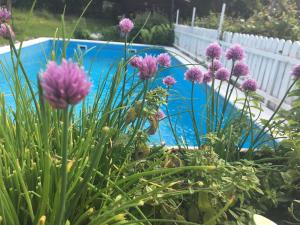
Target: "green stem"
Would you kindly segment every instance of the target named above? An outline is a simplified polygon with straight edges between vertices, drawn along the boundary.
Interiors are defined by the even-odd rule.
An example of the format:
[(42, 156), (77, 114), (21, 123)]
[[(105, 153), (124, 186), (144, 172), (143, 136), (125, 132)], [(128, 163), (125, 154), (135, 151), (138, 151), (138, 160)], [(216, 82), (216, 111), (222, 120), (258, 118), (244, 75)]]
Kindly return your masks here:
[(147, 94), (149, 83), (149, 82), (147, 79), (144, 83), (144, 90), (143, 97), (141, 105), (141, 108), (138, 114), (139, 115), (141, 115), (138, 118), (136, 125), (134, 128), (132, 135), (131, 133), (131, 137), (130, 139), (124, 148), (125, 149), (126, 149), (131, 145), (133, 140), (134, 140), (135, 136), (140, 128), (140, 126), (141, 126), (143, 122), (143, 118), (142, 116), (146, 100)]
[[(124, 71), (125, 69), (124, 74), (122, 87), (121, 98), (121, 106), (123, 106), (125, 91), (126, 82), (127, 76), (127, 34), (125, 35), (124, 50), (124, 60), (125, 64)], [(120, 128), (121, 121), (120, 119), (121, 115), (121, 111), (120, 109), (119, 116), (119, 126)]]
[(227, 103), (228, 103), (227, 99), (229, 99), (230, 97), (228, 98), (228, 96), (230, 85), (230, 81), (233, 75), (233, 70), (235, 63), (235, 61), (232, 61), (232, 64), (231, 71), (227, 87), (225, 97), (223, 106), (222, 111), (221, 117), (218, 129), (218, 136), (220, 133), (220, 131), (222, 127), (222, 124), (224, 117), (225, 112), (227, 107)]
[(220, 91), (222, 84), (223, 81), (221, 81), (218, 89), (217, 97), (215, 98), (217, 98), (216, 103), (216, 129), (217, 129), (219, 121), (218, 120), (218, 116), (219, 112), (218, 114), (219, 106), (219, 100), (220, 96), (219, 98), (220, 94)]
[(214, 129), (214, 112), (215, 114), (214, 106), (214, 102), (215, 94), (214, 89), (215, 83), (215, 79), (214, 72), (215, 74), (214, 67), (214, 60), (213, 58), (211, 63), (212, 67), (212, 78), (211, 95), (211, 108), (210, 121), (209, 126), (208, 126), (210, 130), (207, 132), (215, 130)]
[(247, 106), (247, 107), (249, 111), (250, 126), (251, 127), (247, 128), (247, 130), (246, 134), (242, 137), (242, 141), (240, 142), (239, 143), (237, 147), (238, 157), (239, 160), (240, 158), (240, 152), (243, 146), (246, 142), (249, 136), (249, 135), (251, 131), (251, 135), (253, 132), (253, 128), (252, 130), (253, 125), (253, 121), (251, 109), (250, 104), (250, 102), (248, 98), (248, 95), (246, 95), (246, 99), (245, 99)]
[[(168, 102), (169, 98), (168, 97), (170, 96), (167, 96), (166, 99), (166, 105), (167, 103), (166, 107), (166, 111), (169, 124), (174, 137), (177, 144), (180, 149), (180, 144), (178, 138), (178, 137), (172, 124), (172, 123), (169, 112), (168, 107)], [(167, 90), (168, 92), (169, 94), (169, 88), (170, 90), (169, 86)]]
[(67, 183), (67, 157), (68, 137), (68, 125), (69, 121), (68, 114), (68, 106), (65, 110), (64, 108), (63, 117), (63, 122), (64, 126), (63, 130), (62, 151), (62, 157), (61, 176), (61, 182), (60, 199), (60, 203), (58, 213), (55, 224), (59, 225), (63, 225), (64, 223), (65, 208), (67, 195), (66, 197)]
[(192, 82), (191, 98), (191, 105), (192, 115), (192, 119), (194, 130), (196, 137), (197, 144), (200, 149), (201, 142), (200, 144), (200, 141), (199, 133), (198, 129), (196, 119), (194, 108), (194, 88), (195, 84), (196, 83)]
[(239, 120), (241, 123), (244, 113), (247, 102), (247, 100), (248, 96), (246, 92), (246, 95), (242, 110), (241, 115)]
[[(22, 60), (18, 60), (18, 62), (22, 71), (23, 74), (26, 82), (29, 88), (29, 90), (35, 105), (37, 111), (39, 112), (39, 109), (37, 101), (35, 97), (35, 94), (30, 81), (27, 74), (25, 69), (21, 61)], [(11, 46), (13, 50), (15, 55), (19, 58), (20, 56), (11, 38), (9, 41)], [(40, 115), (38, 112), (38, 116), (40, 120)]]

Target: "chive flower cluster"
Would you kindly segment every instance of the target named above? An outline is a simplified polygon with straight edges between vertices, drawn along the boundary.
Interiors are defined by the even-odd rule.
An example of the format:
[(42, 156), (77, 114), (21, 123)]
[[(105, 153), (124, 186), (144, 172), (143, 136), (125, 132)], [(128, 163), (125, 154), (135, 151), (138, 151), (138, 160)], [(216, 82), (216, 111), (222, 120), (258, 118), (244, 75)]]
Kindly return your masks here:
[(292, 71), (292, 76), (296, 77), (294, 78), (296, 79), (300, 78), (300, 64), (299, 64), (295, 66), (294, 67)]
[(157, 121), (159, 121), (165, 118), (166, 117), (164, 113), (161, 109), (158, 109), (155, 115), (154, 116)]
[[(212, 81), (212, 79), (216, 79), (222, 81), (229, 81), (232, 75), (238, 78), (248, 76), (250, 72), (248, 65), (243, 61), (245, 56), (244, 50), (239, 44), (235, 44), (230, 47), (225, 53), (225, 58), (232, 61), (233, 65), (232, 71), (227, 70), (229, 69), (224, 68), (222, 64), (219, 60), (221, 56), (222, 52), (221, 46), (217, 43), (212, 43), (207, 47), (206, 52), (206, 56), (211, 63), (208, 66), (208, 71), (204, 74), (203, 81), (204, 83), (208, 83)], [(258, 87), (257, 82), (253, 79), (248, 79), (241, 84), (241, 89), (246, 92), (256, 91)], [(300, 65), (298, 71), (293, 73), (300, 75)]]
[(243, 91), (248, 92), (255, 92), (257, 90), (258, 86), (256, 80), (252, 79), (249, 79), (245, 81), (242, 85), (242, 87), (241, 85)]
[[(154, 77), (158, 70), (158, 66), (164, 67), (168, 67), (171, 66), (171, 58), (169, 54), (167, 53), (162, 53), (155, 57), (156, 56), (149, 55), (145, 55), (145, 57), (137, 56), (133, 56), (130, 61), (129, 63), (132, 67), (137, 68), (139, 72), (138, 74), (141, 80), (148, 80)], [(170, 80), (169, 84), (172, 83)]]
[(230, 76), (230, 72), (227, 70), (229, 69), (227, 69), (223, 67), (224, 68), (220, 68), (217, 72), (216, 71), (215, 78), (221, 81), (228, 81)]
[(119, 27), (122, 33), (126, 35), (130, 33), (134, 26), (133, 22), (131, 20), (127, 18), (123, 18), (119, 23)]
[(199, 70), (201, 69), (197, 67), (193, 67), (189, 69), (185, 72), (184, 76), (185, 80), (192, 81), (190, 82), (197, 83), (202, 83), (203, 81), (203, 74), (201, 70)]
[(168, 76), (163, 79), (163, 84), (164, 84), (169, 87), (173, 86), (176, 82), (175, 78), (172, 77), (172, 76)]
[(84, 70), (77, 64), (71, 61), (63, 60), (60, 65), (53, 61), (48, 62), (46, 70), (40, 74), (40, 82), (43, 89), (43, 93), (44, 97), (49, 103), (53, 108), (61, 109), (65, 109), (70, 105), (76, 105), (86, 97), (90, 90), (91, 85)]
[(159, 54), (157, 57), (157, 61), (160, 66), (165, 67), (170, 67), (171, 63), (171, 58), (169, 54), (167, 53), (161, 53), (163, 54)]
[(11, 17), (11, 13), (5, 8), (1, 7), (0, 10), (0, 36), (5, 39), (13, 39), (15, 38), (15, 34), (11, 27), (8, 23)]

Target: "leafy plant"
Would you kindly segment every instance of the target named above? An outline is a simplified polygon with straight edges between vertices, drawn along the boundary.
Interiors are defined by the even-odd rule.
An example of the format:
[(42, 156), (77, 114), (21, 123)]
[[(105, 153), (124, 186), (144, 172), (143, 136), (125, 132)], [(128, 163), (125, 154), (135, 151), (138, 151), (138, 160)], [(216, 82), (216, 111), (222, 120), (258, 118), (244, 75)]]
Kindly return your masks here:
[(89, 30), (85, 29), (77, 29), (74, 33), (74, 38), (79, 39), (90, 39), (90, 34)]
[(172, 45), (174, 41), (174, 31), (172, 26), (168, 24), (162, 24), (160, 25), (156, 25), (154, 26), (150, 29), (142, 29), (141, 32), (141, 41), (144, 43), (152, 44), (167, 45)]
[[(285, 0), (280, 0), (275, 3), (271, 5), (269, 4), (263, 5), (250, 16), (246, 18), (242, 17), (233, 17), (227, 16), (224, 21), (223, 30), (232, 32), (241, 33), (261, 35), (269, 37), (283, 38), (289, 40), (298, 40), (300, 31), (298, 14), (297, 5), (295, 1)], [(208, 28), (217, 29), (219, 21), (219, 14), (211, 12), (209, 16), (196, 19), (196, 25)]]

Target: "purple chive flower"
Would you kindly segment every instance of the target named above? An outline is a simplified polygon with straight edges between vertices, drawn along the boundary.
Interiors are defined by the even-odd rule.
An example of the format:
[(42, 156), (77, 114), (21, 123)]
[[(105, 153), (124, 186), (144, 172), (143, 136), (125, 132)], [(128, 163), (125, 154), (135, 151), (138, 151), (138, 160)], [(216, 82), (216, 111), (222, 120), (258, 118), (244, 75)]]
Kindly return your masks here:
[(6, 39), (12, 38), (13, 39), (15, 38), (15, 34), (12, 29), (8, 24), (1, 24), (0, 27), (0, 36)]
[(226, 55), (225, 55), (228, 60), (232, 60), (235, 61), (239, 60), (243, 60), (244, 56), (244, 49), (240, 46), (242, 45), (236, 44), (233, 45), (227, 50)]
[(145, 80), (150, 79), (156, 74), (157, 70), (157, 62), (156, 58), (150, 55), (146, 55), (142, 60), (140, 65), (138, 69), (139, 69), (139, 75), (140, 79)]
[(130, 65), (135, 68), (139, 68), (141, 65), (142, 61), (142, 57), (138, 56), (134, 56), (130, 61)]
[(221, 48), (219, 44), (217, 43), (213, 43), (209, 45), (206, 50), (206, 55), (208, 58), (215, 59), (219, 59), (221, 55)]
[(252, 79), (249, 79), (245, 81), (242, 85), (242, 87), (241, 85), (243, 91), (248, 92), (254, 92), (256, 91), (258, 87), (257, 88), (257, 84), (256, 80)]
[(157, 121), (161, 120), (165, 118), (165, 116), (164, 112), (160, 109), (158, 109), (158, 110), (155, 115), (156, 116), (154, 116)]
[(171, 64), (171, 58), (169, 54), (167, 53), (161, 53), (163, 54), (159, 54), (157, 57), (157, 61), (159, 65), (165, 67), (169, 67)]
[(83, 69), (76, 64), (70, 61), (63, 60), (61, 65), (56, 64), (56, 62), (52, 61), (48, 62), (46, 70), (41, 74), (41, 85), (43, 89), (44, 94), (44, 98), (49, 102), (52, 107), (57, 108), (63, 109), (69, 105), (74, 105), (78, 103), (86, 97), (89, 92), (91, 85), (87, 78), (87, 76)]
[(213, 62), (209, 64), (208, 69), (211, 71), (216, 71), (220, 69), (220, 67), (221, 69), (223, 65), (222, 64), (219, 60), (215, 59), (214, 61), (213, 59)]
[(233, 69), (233, 75), (238, 77), (241, 76), (247, 76), (249, 73), (249, 69), (248, 65), (242, 62), (237, 62), (239, 63), (236, 63)]
[(163, 79), (163, 84), (164, 84), (169, 87), (173, 86), (176, 82), (176, 81), (172, 76), (168, 76)]
[(185, 72), (184, 76), (185, 80), (186, 80), (197, 83), (202, 83), (203, 81), (203, 75), (201, 71), (198, 67), (193, 67), (189, 69)]
[(122, 33), (127, 34), (132, 30), (134, 26), (133, 22), (129, 19), (127, 18), (122, 19), (119, 23), (119, 27)]
[(220, 68), (216, 73), (215, 75), (216, 79), (223, 81), (228, 81), (230, 76), (230, 72), (225, 68)]
[(294, 67), (292, 71), (292, 75), (297, 79), (300, 78), (300, 64), (299, 64), (295, 66)]
[(0, 20), (2, 23), (6, 22), (10, 19), (11, 15), (10, 10), (9, 12), (6, 8), (0, 7)]
[(206, 71), (208, 72), (204, 73), (203, 78), (203, 83), (208, 83), (212, 81), (212, 77), (213, 75), (211, 71)]

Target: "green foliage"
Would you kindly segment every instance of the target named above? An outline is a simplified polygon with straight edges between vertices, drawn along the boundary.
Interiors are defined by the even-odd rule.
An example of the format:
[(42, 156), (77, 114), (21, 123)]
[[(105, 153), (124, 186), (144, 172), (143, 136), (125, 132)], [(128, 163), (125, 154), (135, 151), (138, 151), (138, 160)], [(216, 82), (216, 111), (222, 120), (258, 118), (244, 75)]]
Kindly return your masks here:
[(157, 45), (172, 45), (174, 41), (174, 31), (172, 26), (168, 24), (162, 24), (160, 25), (156, 25), (154, 26), (150, 29), (142, 29), (141, 32), (141, 37), (142, 43), (145, 43)]
[(89, 30), (85, 29), (77, 29), (74, 33), (74, 38), (79, 39), (90, 39), (90, 34)]
[(102, 32), (103, 36), (103, 40), (110, 41), (122, 41), (124, 38), (121, 37), (120, 32), (117, 26), (110, 26), (105, 28), (104, 28)]
[(257, 199), (257, 207), (268, 215), (280, 224), (297, 224), (300, 220), (300, 207), (299, 203), (300, 189), (300, 138), (299, 132), (300, 124), (300, 84), (299, 79), (294, 89), (289, 95), (289, 96), (294, 98), (291, 109), (287, 110), (281, 110), (274, 123), (277, 130), (284, 138), (280, 143), (277, 151), (267, 150), (261, 152), (256, 156), (257, 167), (259, 172), (257, 174), (261, 181), (262, 187), (265, 193), (263, 197)]
[[(210, 166), (211, 170), (200, 172), (188, 171), (184, 173), (175, 175), (176, 181), (170, 190), (187, 190), (180, 196), (174, 196), (170, 199), (162, 201), (156, 200), (145, 205), (145, 212), (156, 217), (160, 218), (184, 221), (194, 222), (198, 224), (224, 224), (228, 223), (236, 224), (235, 221), (240, 221), (240, 224), (247, 224), (252, 214), (255, 210), (248, 211), (249, 207), (249, 199), (252, 195), (259, 194), (263, 194), (259, 187), (259, 180), (256, 176), (256, 171), (249, 162), (245, 161), (226, 164), (224, 160), (219, 159), (216, 153), (209, 146), (199, 151), (159, 151), (161, 155), (159, 158), (163, 158), (163, 167), (171, 168), (175, 168), (183, 165), (188, 166), (196, 166), (203, 165)], [(142, 166), (144, 167), (152, 164), (154, 162), (148, 159)], [(165, 178), (164, 182), (172, 178)]]
[[(144, 29), (149, 29), (156, 25), (164, 24), (168, 24), (169, 22), (168, 18), (165, 15), (158, 11), (153, 11), (155, 12), (146, 11), (148, 12), (145, 12), (137, 14), (134, 20), (135, 28), (138, 31), (142, 28), (145, 23)], [(148, 16), (149, 18), (148, 20), (147, 20)], [(145, 25), (146, 20), (147, 22)], [(150, 13), (150, 17), (149, 16)]]
[[(226, 17), (224, 23), (223, 30), (228, 31), (240, 33), (253, 34), (286, 39), (295, 40), (300, 40), (300, 28), (299, 23), (297, 6), (295, 2), (296, 1), (280, 0), (277, 5), (265, 5), (260, 8), (253, 13), (249, 18), (237, 17)], [(215, 29), (218, 27), (219, 15), (215, 13), (211, 13), (208, 17), (197, 19), (196, 24), (202, 27), (212, 28)]]
[(257, 171), (257, 175), (261, 182), (261, 187), (265, 194), (259, 198), (253, 198), (253, 204), (257, 205), (257, 209), (263, 212), (279, 224), (295, 224), (299, 223), (300, 215), (300, 207), (299, 203), (300, 189), (300, 171), (299, 167), (300, 163), (299, 150), (299, 144), (297, 149), (290, 148), (289, 144), (286, 145), (288, 138), (286, 141), (282, 141), (278, 151), (263, 151), (257, 155), (256, 163)]
[[(174, 28), (170, 25), (167, 17), (160, 13), (155, 11), (151, 13), (150, 12), (146, 12), (139, 14), (137, 14), (134, 20), (134, 27), (131, 32), (128, 41), (135, 37), (134, 42), (139, 43), (159, 45), (172, 45), (174, 41)], [(103, 30), (104, 40), (111, 41), (124, 41), (124, 37), (121, 37), (120, 32), (117, 26), (113, 26)]]
[(137, 14), (135, 20), (134, 19), (135, 26), (132, 32), (131, 37), (133, 37), (140, 32), (140, 36), (139, 34), (135, 41), (135, 42), (148, 44), (171, 45), (173, 44), (174, 38), (174, 33), (173, 28), (170, 24), (169, 26), (169, 21), (167, 17), (159, 12), (155, 11), (151, 13), (147, 12)]

